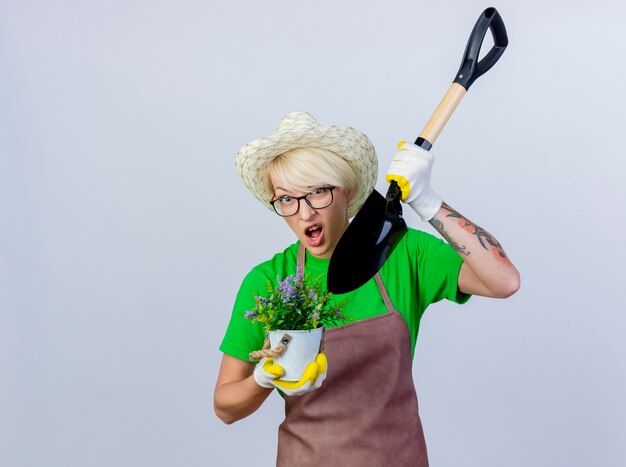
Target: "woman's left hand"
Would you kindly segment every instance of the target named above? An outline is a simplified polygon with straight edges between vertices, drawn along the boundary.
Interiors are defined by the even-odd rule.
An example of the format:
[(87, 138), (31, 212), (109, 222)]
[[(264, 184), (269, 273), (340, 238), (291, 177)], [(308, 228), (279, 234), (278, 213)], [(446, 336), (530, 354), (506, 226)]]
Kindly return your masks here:
[(327, 360), (324, 353), (318, 353), (315, 361), (310, 363), (309, 364), (299, 381), (284, 381), (277, 379), (272, 380), (272, 384), (279, 389), (285, 394), (289, 396), (299, 396), (319, 388), (322, 384), (326, 377), (327, 371)]
[(386, 176), (386, 182), (396, 181), (402, 192), (402, 200), (414, 209), (423, 221), (430, 221), (439, 210), (442, 204), (442, 199), (432, 189), (430, 185), (431, 175), (434, 158), (432, 153), (421, 148), (417, 145), (401, 141), (398, 145), (399, 150), (394, 157)]

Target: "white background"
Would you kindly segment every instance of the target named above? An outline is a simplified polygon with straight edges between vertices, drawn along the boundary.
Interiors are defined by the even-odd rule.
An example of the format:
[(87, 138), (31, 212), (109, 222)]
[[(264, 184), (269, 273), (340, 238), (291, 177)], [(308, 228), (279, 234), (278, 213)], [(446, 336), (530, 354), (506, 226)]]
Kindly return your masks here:
[[(134, 1), (114, 2), (1, 0), (0, 11), (0, 464), (4, 466), (273, 466), (282, 402), (276, 394), (254, 415), (228, 427), (213, 414), (212, 397), (221, 354), (218, 350), (239, 284), (249, 269), (295, 240), (287, 225), (251, 197), (236, 175), (233, 161), (241, 145), (271, 133), (280, 117), (296, 109), (310, 112), (323, 123), (353, 126), (370, 136), (380, 156), (379, 192), (385, 190), (384, 173), (399, 139), (414, 140), (452, 81), (473, 24), (485, 7), (497, 6), (509, 31), (510, 45), (498, 64), (474, 84), (434, 147), (433, 188), (455, 209), (497, 237), (522, 275), (522, 289), (507, 301), (474, 297), (463, 307), (445, 301), (428, 308), (418, 340), (414, 373), (431, 462), (434, 467), (626, 466), (626, 374), (624, 283), (625, 235), (624, 141), (625, 9), (619, 1), (501, 1), (491, 5), (476, 1), (176, 1)], [(409, 212), (409, 225), (436, 233)]]

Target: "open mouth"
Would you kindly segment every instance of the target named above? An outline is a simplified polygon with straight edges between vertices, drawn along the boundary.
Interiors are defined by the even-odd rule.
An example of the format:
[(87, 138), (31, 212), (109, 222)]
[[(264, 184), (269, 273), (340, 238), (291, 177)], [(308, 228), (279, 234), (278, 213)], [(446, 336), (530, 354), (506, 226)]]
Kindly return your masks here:
[(308, 237), (312, 239), (316, 239), (322, 234), (322, 230), (321, 226), (317, 225), (314, 225), (306, 229), (305, 233)]
[(323, 230), (322, 226), (317, 224), (313, 224), (305, 230), (306, 240), (309, 246), (316, 247), (320, 246), (323, 240)]

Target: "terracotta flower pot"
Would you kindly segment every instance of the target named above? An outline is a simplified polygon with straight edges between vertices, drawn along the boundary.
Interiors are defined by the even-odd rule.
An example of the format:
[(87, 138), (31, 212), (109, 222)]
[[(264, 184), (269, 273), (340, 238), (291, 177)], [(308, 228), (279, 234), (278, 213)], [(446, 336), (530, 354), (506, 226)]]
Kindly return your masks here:
[(281, 343), (281, 339), (287, 334), (291, 337), (286, 349), (279, 357), (274, 358), (274, 362), (284, 368), (285, 374), (278, 379), (288, 381), (299, 381), (309, 363), (315, 361), (320, 348), (324, 328), (320, 327), (312, 330), (281, 330), (269, 331), (269, 340), (272, 349)]

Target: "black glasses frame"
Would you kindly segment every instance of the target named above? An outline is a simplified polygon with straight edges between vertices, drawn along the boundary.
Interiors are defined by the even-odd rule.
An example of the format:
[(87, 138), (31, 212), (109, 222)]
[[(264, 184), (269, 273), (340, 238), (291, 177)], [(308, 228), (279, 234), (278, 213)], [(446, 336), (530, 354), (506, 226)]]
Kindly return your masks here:
[(274, 204), (282, 198), (282, 197), (271, 200), (270, 203), (277, 214), (282, 217), (290, 217), (298, 213), (300, 208), (300, 201), (303, 200), (313, 209), (323, 209), (331, 205), (334, 200), (333, 190), (337, 187), (333, 186), (329, 186), (325, 187), (319, 187), (315, 189), (326, 189), (330, 191), (331, 197), (330, 202), (326, 206), (322, 207), (314, 207), (311, 203), (307, 197), (314, 192), (310, 192), (305, 195), (301, 196), (288, 196), (297, 201), (297, 208), (295, 212), (291, 214), (287, 215), (281, 214), (278, 209)]

